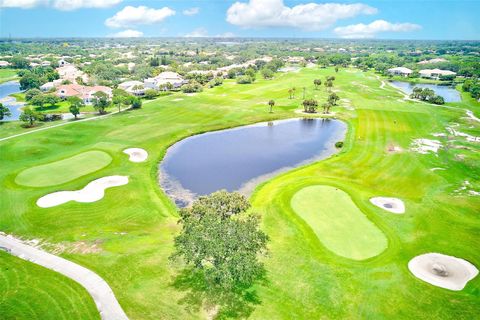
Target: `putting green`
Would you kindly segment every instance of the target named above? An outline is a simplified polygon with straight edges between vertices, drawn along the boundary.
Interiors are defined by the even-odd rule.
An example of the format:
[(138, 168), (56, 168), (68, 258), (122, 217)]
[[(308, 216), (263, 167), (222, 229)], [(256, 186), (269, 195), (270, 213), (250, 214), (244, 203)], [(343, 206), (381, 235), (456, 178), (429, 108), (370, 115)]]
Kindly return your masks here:
[(375, 256), (379, 254), (387, 248), (387, 240), (383, 232), (374, 225), (358, 208), (353, 202), (349, 195), (340, 189), (328, 186), (317, 185), (315, 186), (305, 187), (296, 193), (291, 200), (291, 205), (294, 210), (313, 230), (321, 242), (330, 250), (340, 256), (356, 260), (364, 260)]
[(26, 169), (19, 173), (14, 181), (20, 185), (35, 187), (41, 187), (57, 185), (68, 182), (103, 168), (109, 164), (112, 160), (109, 154), (102, 151), (88, 151), (66, 159)]

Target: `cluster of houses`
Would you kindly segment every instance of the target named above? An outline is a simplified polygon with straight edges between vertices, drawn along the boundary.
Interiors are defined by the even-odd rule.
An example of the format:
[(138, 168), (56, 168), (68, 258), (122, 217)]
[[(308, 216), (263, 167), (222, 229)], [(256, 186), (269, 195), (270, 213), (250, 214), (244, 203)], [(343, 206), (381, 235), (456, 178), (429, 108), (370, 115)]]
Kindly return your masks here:
[[(456, 76), (456, 73), (449, 70), (433, 69), (423, 69), (418, 72), (420, 76), (420, 77), (425, 78), (433, 79), (437, 80), (445, 76)], [(413, 72), (411, 69), (404, 67), (396, 67), (387, 70), (389, 74), (394, 75), (396, 75), (406, 77), (410, 76)]]

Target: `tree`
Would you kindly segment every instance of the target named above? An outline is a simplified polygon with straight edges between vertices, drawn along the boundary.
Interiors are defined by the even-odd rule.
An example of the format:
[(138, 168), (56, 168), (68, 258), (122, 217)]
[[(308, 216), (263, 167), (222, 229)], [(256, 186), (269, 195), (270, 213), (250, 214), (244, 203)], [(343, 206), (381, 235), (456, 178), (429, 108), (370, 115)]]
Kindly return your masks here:
[(265, 254), (268, 236), (259, 229), (259, 219), (253, 214), (246, 215), (245, 211), (249, 209), (250, 205), (245, 197), (237, 193), (229, 193), (225, 191), (219, 191), (207, 196), (203, 196), (196, 200), (191, 207), (180, 211), (180, 222), (182, 229), (179, 235), (174, 239), (175, 252), (171, 257), (172, 261), (181, 258), (190, 267), (204, 279), (208, 286), (228, 291), (240, 286), (249, 287), (264, 274), (264, 265), (258, 260), (259, 256)]
[(272, 79), (274, 75), (274, 72), (269, 68), (263, 68), (261, 71), (261, 73), (264, 79)]
[(328, 91), (329, 90), (333, 87), (333, 82), (332, 80), (328, 80), (324, 83)]
[(124, 96), (122, 95), (114, 95), (112, 99), (112, 104), (117, 106), (118, 108), (118, 112), (122, 111), (121, 110), (121, 105), (123, 104)]
[(109, 106), (110, 103), (108, 94), (105, 93), (105, 92), (99, 91), (93, 94), (93, 96), (92, 103), (94, 108), (99, 111), (100, 115), (105, 113), (105, 109)]
[(148, 99), (152, 99), (156, 98), (159, 94), (160, 93), (156, 90), (152, 89), (147, 89), (145, 92), (145, 98)]
[(141, 99), (137, 97), (133, 97), (131, 103), (132, 108), (134, 109), (138, 109), (142, 107), (142, 101)]
[(44, 103), (47, 104), (51, 104), (49, 105), (54, 106), (62, 100), (57, 96), (54, 94), (45, 94), (43, 98), (44, 98)]
[(0, 121), (7, 117), (11, 116), (11, 112), (9, 108), (5, 106), (1, 103), (0, 104)]
[(327, 103), (322, 104), (323, 112), (324, 114), (328, 114), (332, 105), (330, 102), (325, 102)]
[(72, 97), (68, 97), (67, 100), (70, 104), (69, 110), (74, 116), (76, 120), (79, 113), (80, 115), (80, 109), (84, 107), (85, 106), (84, 101), (80, 98), (76, 96), (70, 96)]
[(328, 98), (328, 102), (333, 106), (337, 105), (337, 101), (340, 99), (338, 95), (335, 93), (331, 93)]
[(20, 89), (22, 90), (26, 90), (34, 88), (39, 88), (41, 84), (42, 84), (39, 76), (33, 73), (29, 72), (28, 72), (20, 78)]
[(313, 82), (315, 86), (315, 89), (318, 89), (318, 85), (319, 87), (322, 83), (321, 79), (315, 79)]
[(35, 96), (42, 94), (42, 91), (36, 88), (34, 88), (27, 90), (25, 93), (25, 100), (28, 101), (29, 101)]
[(41, 120), (43, 117), (40, 113), (36, 112), (30, 108), (28, 107), (26, 107), (21, 114), (20, 113), (19, 119), (27, 124), (27, 126), (32, 127), (33, 127), (35, 123), (37, 120)]
[(273, 100), (269, 100), (268, 104), (270, 107), (270, 113), (274, 112), (273, 111), (273, 108), (275, 104), (275, 101)]
[(48, 103), (47, 102), (45, 98), (45, 95), (41, 94), (37, 94), (39, 95), (34, 95), (30, 100), (29, 102), (31, 105), (38, 106), (41, 108), (43, 108), (44, 104)]
[(335, 72), (338, 73), (339, 69), (337, 65), (335, 68)]
[(241, 76), (237, 78), (237, 83), (240, 84), (251, 84), (254, 80), (251, 76), (245, 75)]
[(317, 109), (318, 105), (318, 101), (314, 99), (306, 99), (308, 100), (304, 100), (302, 103), (304, 107), (304, 112), (309, 113), (315, 113)]

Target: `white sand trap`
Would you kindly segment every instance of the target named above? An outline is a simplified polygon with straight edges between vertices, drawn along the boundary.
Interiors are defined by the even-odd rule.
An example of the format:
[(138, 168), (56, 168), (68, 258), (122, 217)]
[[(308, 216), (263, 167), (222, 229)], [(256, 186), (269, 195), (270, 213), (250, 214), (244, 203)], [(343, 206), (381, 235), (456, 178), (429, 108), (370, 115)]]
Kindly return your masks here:
[(468, 282), (477, 276), (478, 270), (473, 264), (463, 259), (437, 253), (427, 253), (416, 257), (409, 261), (408, 266), (409, 270), (418, 278), (433, 285), (447, 289), (457, 291), (462, 290)]
[(402, 200), (398, 199), (399, 198), (383, 197), (374, 197), (370, 199), (370, 202), (376, 206), (381, 208), (387, 211), (397, 214), (403, 214), (405, 211), (405, 206)]
[(104, 190), (107, 188), (124, 185), (128, 183), (128, 176), (108, 176), (93, 181), (89, 183), (82, 189), (74, 191), (60, 191), (45, 195), (37, 200), (37, 204), (39, 207), (46, 208), (52, 207), (71, 201), (86, 203), (98, 201), (104, 197)]
[(124, 153), (129, 155), (130, 156), (129, 159), (131, 162), (141, 162), (145, 161), (148, 157), (148, 154), (146, 150), (139, 148), (128, 148), (123, 151)]
[(438, 151), (442, 146), (441, 142), (437, 140), (423, 139), (415, 139), (412, 143), (412, 150), (422, 154), (427, 154), (430, 152), (437, 153)]

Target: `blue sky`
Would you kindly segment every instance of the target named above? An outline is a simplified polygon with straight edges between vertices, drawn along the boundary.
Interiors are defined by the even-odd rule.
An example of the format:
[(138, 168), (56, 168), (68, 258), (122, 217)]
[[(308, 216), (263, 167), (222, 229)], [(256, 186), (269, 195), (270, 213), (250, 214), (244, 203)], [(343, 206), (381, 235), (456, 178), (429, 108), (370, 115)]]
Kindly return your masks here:
[(480, 39), (480, 1), (428, 0), (404, 1), (400, 0), (362, 1), (264, 0), (169, 1), (159, 0), (142, 1), (132, 0), (0, 0), (0, 37), (75, 37), (134, 36), (226, 36), (255, 37), (299, 37), (344, 38), (411, 39)]

